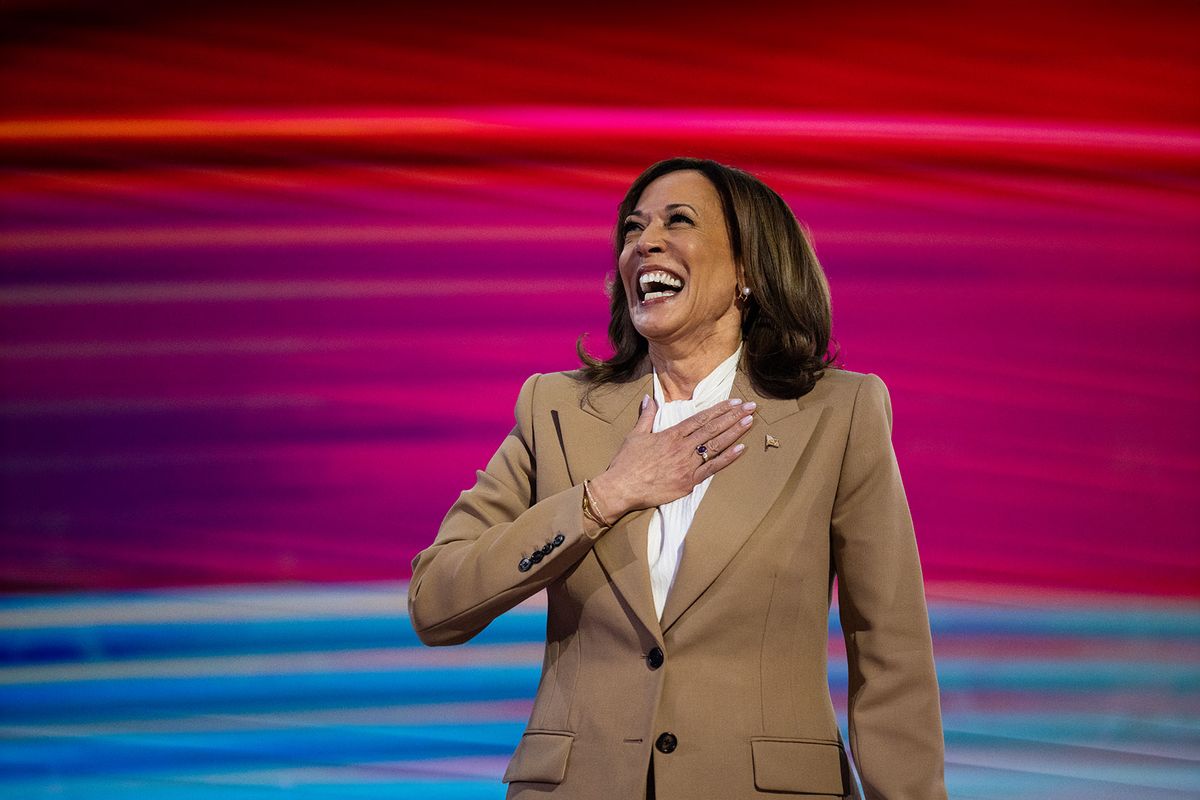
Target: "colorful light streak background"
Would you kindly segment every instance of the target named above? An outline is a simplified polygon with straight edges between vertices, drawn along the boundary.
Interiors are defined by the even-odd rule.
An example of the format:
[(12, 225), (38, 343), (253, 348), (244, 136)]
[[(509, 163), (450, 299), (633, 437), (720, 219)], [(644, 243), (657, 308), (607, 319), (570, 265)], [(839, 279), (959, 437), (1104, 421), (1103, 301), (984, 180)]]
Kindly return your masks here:
[[(945, 694), (952, 797), (1179, 797), (1200, 793), (1200, 612), (1200, 356), (1200, 13), (1187, 4), (1079, 3), (972, 10), (875, 4), (722, 9), (633, 4), (564, 12), (456, 4), (410, 9), (346, 3), (324, 10), (244, 3), (189, 5), (8, 3), (0, 18), (0, 585), (10, 593), (1, 610), (0, 715), (8, 721), (0, 778), (35, 791), (98, 796), (118, 785), (195, 797), (231, 781), (245, 797), (331, 782), (352, 795), (487, 797), (518, 734), (540, 660), (536, 615), (454, 655), (413, 650), (401, 609), (401, 582), (448, 507), (510, 428), (516, 391), (528, 373), (572, 368), (579, 333), (603, 352), (612, 218), (625, 186), (648, 163), (678, 153), (713, 157), (755, 171), (781, 192), (811, 230), (833, 290), (835, 330), (846, 368), (882, 375), (893, 393), (896, 447), (918, 531)], [(236, 707), (318, 738), (256, 755), (219, 722)], [(470, 706), (456, 677), (435, 691), (403, 671), (443, 659), (480, 668)], [(268, 679), (212, 706), (239, 673), (326, 675), (298, 693)], [(152, 677), (197, 687), (190, 702), (166, 703)], [(328, 750), (351, 730), (387, 734), (365, 749)], [(378, 692), (349, 697), (363, 663), (378, 669)], [(456, 731), (404, 728), (444, 714), (467, 721)], [(235, 761), (145, 756), (207, 752), (217, 746)], [(159, 731), (145, 746), (108, 750), (137, 731)], [(417, 685), (451, 706), (423, 706)], [(341, 717), (317, 713), (342, 696)], [(439, 788), (408, 785), (414, 770)]]

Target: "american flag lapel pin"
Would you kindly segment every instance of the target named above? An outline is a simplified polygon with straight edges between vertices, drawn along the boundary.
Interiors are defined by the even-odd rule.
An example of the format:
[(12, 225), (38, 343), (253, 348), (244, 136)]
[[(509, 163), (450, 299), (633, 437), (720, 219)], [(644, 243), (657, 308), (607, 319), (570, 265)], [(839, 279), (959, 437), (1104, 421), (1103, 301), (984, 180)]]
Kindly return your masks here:
[(766, 434), (765, 441), (765, 449), (774, 447), (778, 449), (781, 445), (779, 440), (770, 434)]

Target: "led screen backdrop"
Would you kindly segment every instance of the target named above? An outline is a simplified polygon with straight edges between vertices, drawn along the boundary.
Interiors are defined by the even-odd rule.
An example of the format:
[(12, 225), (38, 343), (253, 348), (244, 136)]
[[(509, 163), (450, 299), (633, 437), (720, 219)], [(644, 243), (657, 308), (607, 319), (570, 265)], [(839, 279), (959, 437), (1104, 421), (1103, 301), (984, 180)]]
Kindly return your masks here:
[(830, 280), (842, 365), (882, 376), (893, 393), (896, 443), (928, 579), (1195, 596), (1200, 585), (1200, 425), (1200, 233), (1200, 108), (1197, 12), (1186, 4), (1087, 4), (921, 13), (893, 4), (709, 11), (670, 4), (528, 11), (446, 3), (401, 11), (339, 3), (336, 10), (220, 3), (199, 5), (11, 3), (4, 12), (0, 91), (1, 585), (10, 590), (407, 578), (411, 556), (431, 541), (442, 515), (511, 428), (516, 391), (529, 373), (574, 368), (576, 337), (603, 353), (615, 207), (632, 177), (656, 159), (683, 154), (713, 157), (753, 171), (781, 192), (810, 230)]
[[(578, 9), (474, 3), (378, 4), (147, 3), (2, 3), (0, 42), (0, 796), (28, 798), (491, 798), (528, 721), (544, 657), (545, 607), (536, 596), (460, 648), (422, 648), (403, 610), (410, 561), (510, 429), (517, 389), (530, 373), (574, 368), (576, 337), (603, 353), (614, 212), (629, 181), (652, 161), (679, 154), (708, 156), (752, 170), (780, 191), (811, 231), (831, 284), (841, 364), (882, 376), (892, 392), (895, 442), (923, 558), (943, 717), (949, 796), (993, 800), (1180, 800), (1200, 796), (1200, 424), (1200, 11), (1186, 3), (945, 4), (610, 4)], [(835, 607), (830, 617), (829, 682), (840, 731), (848, 742), (847, 662)]]

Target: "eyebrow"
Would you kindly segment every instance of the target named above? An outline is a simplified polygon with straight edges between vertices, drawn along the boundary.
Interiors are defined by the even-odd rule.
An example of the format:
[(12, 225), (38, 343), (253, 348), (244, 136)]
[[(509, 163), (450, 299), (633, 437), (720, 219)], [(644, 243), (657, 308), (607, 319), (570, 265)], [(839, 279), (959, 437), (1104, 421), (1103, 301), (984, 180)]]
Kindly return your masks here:
[[(670, 211), (679, 208), (687, 208), (689, 209), (698, 215), (698, 211), (692, 206), (686, 203), (674, 203), (666, 205), (665, 210)], [(629, 214), (629, 216), (637, 216), (644, 217), (648, 216), (648, 212), (640, 209), (636, 209)]]

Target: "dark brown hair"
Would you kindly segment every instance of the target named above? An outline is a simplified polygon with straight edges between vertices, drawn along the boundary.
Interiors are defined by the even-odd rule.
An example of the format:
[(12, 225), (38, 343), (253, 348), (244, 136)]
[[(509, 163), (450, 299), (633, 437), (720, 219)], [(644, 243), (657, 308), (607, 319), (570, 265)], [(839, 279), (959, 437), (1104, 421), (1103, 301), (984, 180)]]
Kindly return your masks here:
[[(718, 191), (736, 265), (751, 295), (742, 306), (743, 365), (758, 393), (778, 398), (798, 398), (808, 393), (839, 354), (829, 352), (831, 336), (831, 305), (827, 281), (806, 233), (784, 200), (773, 190), (747, 172), (711, 160), (680, 157), (657, 162), (636, 178), (619, 206), (614, 241), (614, 257), (619, 260), (624, 244), (622, 221), (634, 210), (645, 188), (655, 179), (672, 172), (692, 169), (703, 173)], [(577, 349), (590, 390), (602, 384), (629, 381), (648, 352), (648, 341), (637, 332), (629, 316), (624, 286), (618, 274), (611, 286), (611, 316), (608, 335), (616, 351), (609, 360), (598, 359), (584, 351), (582, 335), (577, 342)]]

